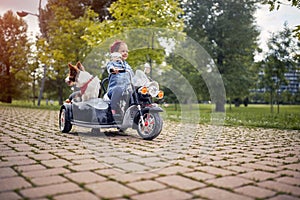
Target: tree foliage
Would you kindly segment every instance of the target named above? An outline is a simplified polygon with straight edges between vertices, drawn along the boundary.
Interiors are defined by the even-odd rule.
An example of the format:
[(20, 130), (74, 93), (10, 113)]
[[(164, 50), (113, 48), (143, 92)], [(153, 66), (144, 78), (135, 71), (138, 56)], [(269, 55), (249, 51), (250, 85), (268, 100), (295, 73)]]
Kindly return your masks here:
[[(84, 60), (85, 56), (89, 53), (90, 49), (89, 45), (82, 38), (86, 28), (95, 20), (100, 21), (110, 17), (108, 15), (106, 6), (113, 2), (112, 0), (102, 1), (100, 5), (98, 1), (78, 0), (49, 0), (45, 8), (41, 13), (41, 30), (45, 31), (40, 39), (40, 50), (41, 58), (44, 58), (42, 62), (48, 66), (48, 70), (47, 75), (48, 79), (53, 81), (47, 81), (47, 90), (50, 92), (56, 91), (56, 96), (58, 96), (60, 104), (63, 102), (63, 97), (67, 95), (70, 91), (64, 81), (65, 78), (68, 71), (67, 63), (71, 62), (73, 63)], [(92, 11), (91, 7), (101, 14), (101, 16)], [(54, 80), (55, 84), (52, 84)], [(102, 6), (104, 7), (97, 7)]]
[[(270, 11), (272, 11), (276, 9), (276, 10), (280, 9), (281, 6), (284, 5), (290, 5), (298, 8), (299, 10), (300, 8), (300, 1), (298, 0), (287, 0), (288, 2), (288, 4), (285, 2), (287, 1), (277, 0), (264, 0), (263, 3), (264, 4), (269, 4), (270, 6)], [(297, 25), (293, 31), (294, 32), (296, 37), (297, 37), (299, 41), (300, 39), (300, 25)]]
[[(183, 13), (177, 1), (173, 0), (160, 1), (142, 0), (144, 1), (132, 0), (120, 0), (111, 4), (109, 11), (113, 19), (114, 20), (106, 20), (100, 23), (96, 23), (87, 28), (87, 31), (84, 37), (92, 46), (96, 46), (108, 39), (122, 39), (126, 41), (131, 49), (130, 55), (128, 61), (133, 67), (141, 65), (148, 62), (151, 66), (153, 63), (159, 64), (164, 60), (165, 52), (159, 41), (159, 37), (155, 33), (157, 28), (162, 29), (167, 29), (179, 31), (182, 31), (183, 27), (183, 21), (178, 17)], [(139, 49), (131, 48), (135, 46), (143, 47)]]
[(278, 107), (278, 113), (279, 111), (279, 93), (282, 93), (284, 91), (280, 91), (280, 85), (287, 85), (287, 81), (284, 74), (292, 70), (294, 71), (298, 70), (296, 68), (299, 64), (296, 55), (299, 50), (300, 43), (294, 41), (292, 35), (292, 31), (287, 27), (286, 23), (283, 30), (277, 33), (274, 33), (268, 41), (268, 45), (269, 51), (266, 57), (263, 61), (261, 66), (263, 74), (262, 80), (262, 86), (264, 86), (270, 94), (270, 100), (271, 110), (273, 113), (273, 107), (274, 99), (277, 103)]
[[(278, 0), (264, 0), (263, 3), (264, 4), (269, 4), (270, 6), (270, 11), (274, 10), (275, 9), (279, 10), (277, 9), (279, 9), (281, 5), (286, 5), (286, 1)], [(298, 8), (300, 8), (300, 1), (298, 0), (287, 0), (289, 5), (294, 6)]]
[(27, 88), (28, 76), (28, 69), (27, 71), (28, 62), (27, 58), (29, 51), (29, 44), (26, 33), (27, 29), (27, 24), (21, 19), (14, 15), (12, 11), (8, 11), (2, 16), (0, 16), (0, 71), (0, 87), (1, 91), (0, 96), (0, 100), (6, 102), (11, 103), (13, 98), (16, 98), (22, 96), (22, 92)]
[[(254, 24), (254, 17), (253, 15), (256, 9), (255, 1), (251, 1), (241, 0), (237, 1), (223, 0), (214, 0), (210, 1), (200, 0), (196, 0), (192, 1), (187, 1), (186, 10), (186, 30), (187, 34), (201, 44), (209, 53), (217, 65), (221, 74), (225, 85), (227, 98), (232, 99), (247, 95), (250, 86), (252, 82), (252, 64), (254, 61), (254, 53), (258, 46), (257, 43), (257, 38), (259, 34)], [(217, 109), (224, 110), (224, 106), (225, 100), (220, 100), (217, 106)]]

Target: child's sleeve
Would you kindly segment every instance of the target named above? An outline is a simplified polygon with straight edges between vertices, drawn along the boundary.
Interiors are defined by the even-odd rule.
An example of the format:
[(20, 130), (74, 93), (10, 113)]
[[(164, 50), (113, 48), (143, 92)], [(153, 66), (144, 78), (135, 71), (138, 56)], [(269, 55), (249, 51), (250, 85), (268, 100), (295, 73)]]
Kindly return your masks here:
[(114, 65), (113, 62), (108, 62), (107, 65), (107, 70), (109, 74), (111, 73), (110, 71), (113, 67), (114, 69)]

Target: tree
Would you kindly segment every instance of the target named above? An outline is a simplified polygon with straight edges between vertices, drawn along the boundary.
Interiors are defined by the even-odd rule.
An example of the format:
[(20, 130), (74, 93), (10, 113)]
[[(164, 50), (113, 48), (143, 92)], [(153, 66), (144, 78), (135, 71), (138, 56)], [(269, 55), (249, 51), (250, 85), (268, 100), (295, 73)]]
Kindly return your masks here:
[[(208, 52), (214, 60), (224, 81), (227, 96), (230, 100), (238, 97), (242, 97), (248, 94), (249, 88), (252, 83), (253, 71), (252, 67), (254, 60), (254, 53), (258, 46), (257, 43), (257, 38), (259, 34), (254, 23), (254, 17), (253, 15), (256, 9), (255, 3), (256, 1), (241, 0), (237, 1), (225, 0), (214, 0), (210, 1), (202, 0), (195, 0), (186, 2), (185, 8), (186, 30), (187, 34), (201, 44)], [(216, 104), (216, 110), (221, 112), (225, 110), (225, 99), (220, 99)]]
[[(67, 63), (83, 60), (90, 50), (89, 45), (81, 38), (86, 28), (91, 21), (95, 20), (102, 21), (105, 19), (110, 19), (107, 8), (114, 0), (91, 1), (89, 0), (48, 0), (45, 9), (41, 9), (39, 14), (40, 26), (42, 35), (39, 39), (38, 45), (37, 47), (39, 52), (38, 56), (40, 63), (47, 66), (47, 72), (45, 81), (46, 85), (45, 89), (47, 97), (52, 97), (56, 98), (58, 95), (59, 103), (62, 104), (64, 95), (65, 97), (70, 91), (68, 86), (64, 83), (64, 79), (67, 74)], [(83, 17), (89, 13), (93, 13), (91, 18), (87, 17)], [(90, 10), (94, 9), (99, 15), (96, 14)]]
[(0, 88), (1, 92), (0, 96), (0, 100), (4, 102), (11, 103), (13, 98), (16, 98), (22, 95), (22, 91), (27, 87), (26, 83), (28, 80), (27, 56), (29, 52), (29, 44), (26, 33), (27, 29), (27, 25), (23, 19), (21, 19), (14, 15), (11, 10), (6, 12), (3, 16), (4, 17), (0, 16), (0, 75)]
[(106, 20), (100, 23), (96, 23), (87, 28), (87, 31), (84, 38), (87, 42), (93, 46), (96, 46), (110, 38), (125, 39), (129, 46), (129, 48), (134, 46), (137, 47), (141, 47), (130, 52), (130, 56), (128, 62), (133, 66), (138, 66), (148, 62), (152, 67), (153, 63), (159, 64), (164, 60), (165, 52), (159, 41), (161, 34), (160, 36), (156, 35), (157, 28), (162, 29), (167, 29), (179, 31), (182, 31), (183, 27), (183, 21), (179, 17), (182, 12), (177, 1), (173, 0), (160, 1), (142, 0), (144, 1), (132, 0), (120, 0), (111, 4), (109, 11), (113, 19), (114, 20)]
[(273, 34), (271, 38), (268, 41), (268, 45), (269, 51), (266, 57), (263, 62), (262, 69), (263, 73), (263, 77), (262, 82), (265, 88), (267, 88), (270, 93), (270, 100), (271, 112), (273, 112), (273, 104), (275, 99), (277, 103), (277, 111), (279, 114), (279, 104), (280, 100), (279, 98), (281, 93), (280, 88), (281, 85), (286, 85), (287, 81), (285, 77), (285, 73), (292, 69), (295, 69), (296, 65), (295, 55), (299, 50), (299, 44), (293, 41), (292, 32), (287, 26), (287, 22), (284, 25), (284, 30)]
[[(47, 64), (48, 68), (47, 70), (46, 91), (48, 91), (48, 95), (55, 95), (52, 91), (56, 91), (56, 96), (58, 96), (60, 105), (63, 101), (63, 97), (67, 95), (70, 91), (64, 81), (66, 75), (68, 71), (67, 63), (72, 62), (82, 61), (89, 52), (91, 50), (89, 45), (82, 39), (85, 30), (93, 20), (97, 21), (101, 21), (107, 18), (111, 18), (108, 14), (107, 8), (114, 0), (99, 1), (79, 0), (49, 0), (45, 9), (42, 10), (40, 14), (41, 25), (41, 29), (43, 37), (40, 38), (40, 43), (39, 47), (42, 63)], [(94, 9), (101, 14), (98, 15), (90, 9)]]
[[(288, 0), (288, 4), (285, 2), (287, 1), (277, 0), (264, 0), (263, 3), (264, 4), (269, 4), (270, 6), (270, 11), (273, 11), (275, 9), (280, 9), (281, 5), (289, 5), (296, 7), (299, 9), (300, 9), (300, 1), (298, 0)], [(293, 31), (294, 32), (296, 37), (297, 37), (299, 41), (300, 39), (300, 25), (297, 25)]]

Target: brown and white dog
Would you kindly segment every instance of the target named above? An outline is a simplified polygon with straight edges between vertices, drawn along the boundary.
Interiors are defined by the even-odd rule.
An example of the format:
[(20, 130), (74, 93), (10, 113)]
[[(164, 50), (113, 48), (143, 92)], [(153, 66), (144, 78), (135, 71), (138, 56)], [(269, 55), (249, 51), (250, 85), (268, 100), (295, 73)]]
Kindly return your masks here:
[(67, 78), (65, 80), (68, 85), (71, 86), (75, 84), (77, 86), (76, 87), (80, 88), (80, 93), (82, 101), (86, 101), (91, 99), (98, 98), (99, 91), (100, 87), (100, 81), (97, 76), (93, 76), (85, 70), (83, 65), (79, 62), (78, 61), (76, 65), (68, 64), (69, 68), (69, 74)]

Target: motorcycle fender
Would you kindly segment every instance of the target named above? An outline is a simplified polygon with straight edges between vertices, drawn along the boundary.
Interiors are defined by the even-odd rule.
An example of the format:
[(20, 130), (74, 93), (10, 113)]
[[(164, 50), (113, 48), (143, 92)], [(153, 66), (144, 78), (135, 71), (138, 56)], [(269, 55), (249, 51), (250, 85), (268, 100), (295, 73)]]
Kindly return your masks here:
[(157, 113), (158, 112), (163, 112), (163, 109), (159, 107), (146, 107), (142, 109), (142, 112), (143, 114), (147, 112)]
[[(150, 112), (154, 113), (163, 112), (163, 109), (159, 107), (146, 107), (142, 109), (142, 114)], [(138, 111), (135, 115), (134, 120), (133, 127), (131, 128), (136, 129), (137, 129), (138, 124), (140, 117), (140, 115)]]

